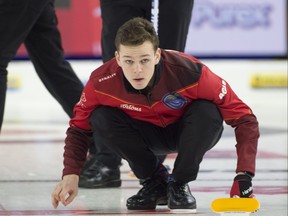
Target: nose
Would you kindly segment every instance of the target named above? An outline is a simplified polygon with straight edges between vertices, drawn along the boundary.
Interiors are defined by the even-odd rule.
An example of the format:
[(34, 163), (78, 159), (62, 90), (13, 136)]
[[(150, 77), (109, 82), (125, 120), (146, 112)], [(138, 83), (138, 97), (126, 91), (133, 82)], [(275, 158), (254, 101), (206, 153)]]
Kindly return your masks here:
[(135, 65), (134, 72), (136, 73), (140, 73), (142, 71), (142, 67), (140, 63), (136, 63)]

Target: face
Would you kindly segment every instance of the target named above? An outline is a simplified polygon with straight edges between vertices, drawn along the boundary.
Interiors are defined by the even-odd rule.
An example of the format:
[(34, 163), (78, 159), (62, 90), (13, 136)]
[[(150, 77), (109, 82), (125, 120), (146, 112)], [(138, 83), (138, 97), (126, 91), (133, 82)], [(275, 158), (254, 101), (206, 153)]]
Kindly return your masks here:
[(118, 65), (122, 68), (124, 75), (129, 82), (135, 89), (140, 90), (145, 88), (149, 83), (152, 77), (153, 77), (155, 65), (159, 63), (160, 57), (160, 51), (159, 47), (155, 53), (151, 41), (145, 41), (142, 45), (136, 46), (128, 46), (120, 45), (119, 51), (116, 51), (115, 54)]

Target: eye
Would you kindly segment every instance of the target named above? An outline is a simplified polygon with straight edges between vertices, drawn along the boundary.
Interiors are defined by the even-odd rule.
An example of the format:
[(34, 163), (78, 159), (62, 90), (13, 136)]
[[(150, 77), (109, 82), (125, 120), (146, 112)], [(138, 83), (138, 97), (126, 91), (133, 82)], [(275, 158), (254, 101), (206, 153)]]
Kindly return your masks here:
[(147, 63), (148, 61), (149, 63), (149, 59), (142, 59), (141, 62), (143, 64)]
[(131, 60), (125, 60), (125, 63), (128, 64), (132, 64), (134, 62)]

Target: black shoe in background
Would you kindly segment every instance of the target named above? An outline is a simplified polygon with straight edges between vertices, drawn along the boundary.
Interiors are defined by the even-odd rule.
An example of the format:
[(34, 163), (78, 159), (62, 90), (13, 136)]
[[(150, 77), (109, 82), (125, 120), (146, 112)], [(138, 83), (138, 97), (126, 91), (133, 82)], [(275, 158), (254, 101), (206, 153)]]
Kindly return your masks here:
[(104, 165), (103, 163), (99, 162), (95, 156), (90, 156), (90, 157), (85, 163), (81, 173), (79, 177), (79, 187), (84, 188), (105, 188), (120, 187), (121, 185), (120, 172), (120, 168), (110, 168)]
[(157, 205), (167, 205), (167, 183), (159, 178), (157, 179), (150, 179), (146, 180), (142, 183), (143, 187), (139, 190), (137, 194), (127, 199), (127, 201), (126, 205), (129, 211), (130, 210), (153, 210), (155, 209)]
[(168, 187), (167, 193), (168, 201), (168, 207), (171, 209), (185, 209), (196, 210), (196, 200), (191, 193), (189, 186), (187, 183), (169, 182)]

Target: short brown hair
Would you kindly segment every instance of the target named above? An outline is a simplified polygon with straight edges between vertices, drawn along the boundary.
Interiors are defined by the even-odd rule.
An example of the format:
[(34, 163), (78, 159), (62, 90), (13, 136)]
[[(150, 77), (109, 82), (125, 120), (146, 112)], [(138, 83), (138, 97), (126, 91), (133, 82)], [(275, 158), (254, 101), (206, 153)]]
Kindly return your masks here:
[(136, 46), (142, 44), (146, 41), (150, 41), (153, 45), (153, 47), (155, 51), (158, 49), (159, 45), (159, 40), (154, 28), (151, 22), (145, 19), (140, 17), (136, 17), (131, 19), (126, 22), (118, 29), (115, 40), (115, 45), (117, 50), (119, 51), (120, 45)]

